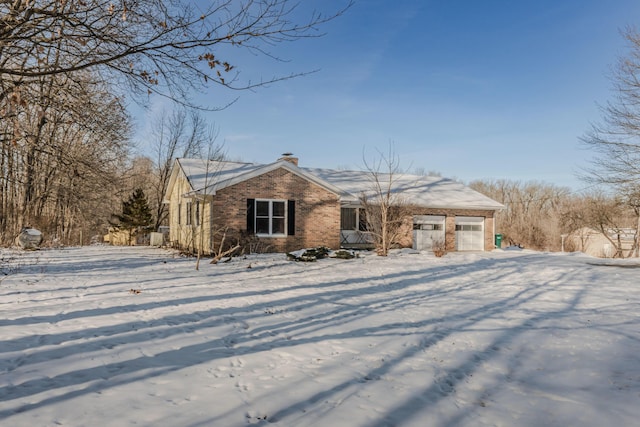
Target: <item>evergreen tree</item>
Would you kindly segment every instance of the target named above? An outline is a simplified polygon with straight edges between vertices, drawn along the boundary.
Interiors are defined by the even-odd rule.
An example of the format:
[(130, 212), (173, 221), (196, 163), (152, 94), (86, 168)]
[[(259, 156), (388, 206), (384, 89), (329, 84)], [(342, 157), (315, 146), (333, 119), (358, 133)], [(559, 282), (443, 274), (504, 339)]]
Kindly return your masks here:
[(148, 230), (153, 223), (153, 218), (149, 207), (147, 198), (142, 189), (138, 188), (133, 192), (128, 201), (124, 201), (122, 207), (122, 213), (114, 215), (118, 222), (117, 226), (119, 229), (128, 230), (130, 243), (132, 236), (138, 232)]

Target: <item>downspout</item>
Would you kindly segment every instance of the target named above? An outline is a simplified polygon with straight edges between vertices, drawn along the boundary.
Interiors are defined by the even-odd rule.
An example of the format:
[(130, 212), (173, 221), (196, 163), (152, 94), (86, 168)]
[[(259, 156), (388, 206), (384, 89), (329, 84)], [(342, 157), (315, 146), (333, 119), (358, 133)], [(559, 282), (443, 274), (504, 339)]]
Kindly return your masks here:
[(494, 249), (496, 249), (495, 238), (496, 240), (496, 227), (497, 215), (497, 211), (493, 211), (493, 233), (491, 237), (493, 239), (491, 240), (493, 243)]
[(213, 209), (214, 207), (213, 202), (215, 194), (215, 189), (209, 200), (209, 250), (211, 255), (213, 253), (214, 245), (214, 216)]

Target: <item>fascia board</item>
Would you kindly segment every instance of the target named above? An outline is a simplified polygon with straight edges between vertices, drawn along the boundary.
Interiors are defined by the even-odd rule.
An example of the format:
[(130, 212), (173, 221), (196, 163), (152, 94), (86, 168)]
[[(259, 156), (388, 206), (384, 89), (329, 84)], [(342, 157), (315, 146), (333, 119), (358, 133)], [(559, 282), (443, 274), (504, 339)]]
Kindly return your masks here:
[[(497, 206), (497, 205), (488, 206), (484, 205), (467, 205), (463, 206), (445, 205), (435, 205), (417, 204), (413, 204), (409, 201), (409, 205), (423, 208), (434, 209), (461, 210), (473, 210), (496, 211), (503, 210), (505, 207), (502, 205)], [(341, 205), (344, 207), (354, 207), (361, 206), (360, 200), (357, 198), (343, 198), (341, 201)]]
[(185, 173), (181, 163), (180, 164), (180, 159), (175, 159), (173, 164), (169, 181), (162, 202), (163, 204), (167, 204), (170, 202), (166, 195), (171, 194), (179, 173), (182, 173), (191, 187), (191, 183)]
[(498, 206), (492, 205), (493, 206), (479, 205), (468, 205), (462, 206), (440, 205), (434, 205), (428, 206), (418, 205), (425, 208), (440, 209), (463, 210), (475, 210), (496, 211), (503, 210), (505, 207), (502, 205)]

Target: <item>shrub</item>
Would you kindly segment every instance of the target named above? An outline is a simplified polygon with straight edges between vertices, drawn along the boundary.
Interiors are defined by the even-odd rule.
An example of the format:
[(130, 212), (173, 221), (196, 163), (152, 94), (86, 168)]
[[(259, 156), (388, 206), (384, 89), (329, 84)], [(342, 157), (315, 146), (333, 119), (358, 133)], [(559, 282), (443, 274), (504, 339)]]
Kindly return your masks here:
[(444, 240), (435, 240), (437, 241), (433, 241), (432, 250), (435, 256), (437, 257), (441, 257), (445, 255), (447, 251), (446, 250), (446, 245)]
[(341, 259), (352, 259), (356, 257), (356, 254), (351, 250), (347, 250), (341, 249), (331, 253), (330, 257)]

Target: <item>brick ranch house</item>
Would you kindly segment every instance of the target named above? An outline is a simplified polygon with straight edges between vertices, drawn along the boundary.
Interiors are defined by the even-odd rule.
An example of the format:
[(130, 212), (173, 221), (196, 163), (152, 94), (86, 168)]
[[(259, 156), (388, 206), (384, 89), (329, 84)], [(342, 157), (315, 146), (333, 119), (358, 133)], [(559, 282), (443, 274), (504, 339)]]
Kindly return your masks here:
[[(196, 252), (201, 246), (204, 254), (211, 254), (213, 249), (218, 247), (223, 234), (226, 242), (251, 241), (257, 251), (286, 252), (308, 247), (325, 246), (330, 248), (370, 246), (362, 225), (360, 195), (371, 190), (371, 175), (367, 172), (304, 168), (298, 166), (298, 158), (285, 156), (270, 164), (259, 164), (182, 158), (175, 160), (164, 201), (169, 207), (169, 238), (172, 246)], [(409, 202), (411, 214), (407, 218), (405, 246), (428, 251), (434, 241), (443, 241), (448, 251), (489, 250), (494, 248), (495, 214), (503, 205), (455, 181), (439, 177), (408, 175), (402, 174), (393, 185)]]

